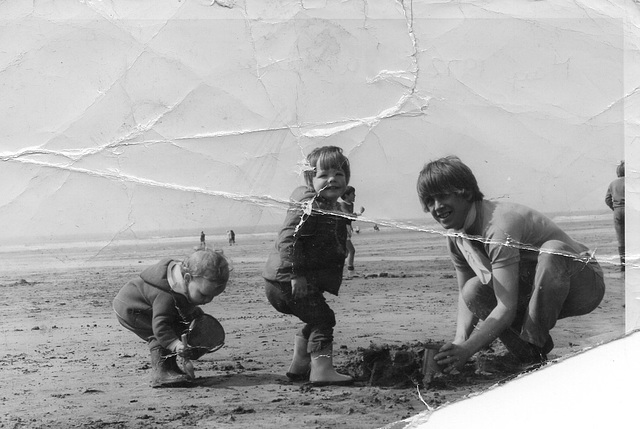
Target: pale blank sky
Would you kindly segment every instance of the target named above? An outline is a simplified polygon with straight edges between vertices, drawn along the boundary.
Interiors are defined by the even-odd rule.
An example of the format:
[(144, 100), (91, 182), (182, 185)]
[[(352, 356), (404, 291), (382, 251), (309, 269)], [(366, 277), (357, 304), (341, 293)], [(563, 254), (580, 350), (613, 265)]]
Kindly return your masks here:
[(0, 218), (7, 227), (0, 232), (0, 240), (36, 235), (54, 237), (59, 234), (114, 234), (182, 228), (220, 227), (280, 223), (291, 191), (302, 182), (299, 163), (314, 146), (341, 145), (352, 161), (352, 183), (369, 219), (385, 221), (424, 217), (414, 187), (422, 164), (443, 155), (456, 154), (473, 169), (486, 196), (524, 203), (545, 212), (605, 210), (604, 193), (624, 152), (623, 22), (608, 11), (586, 10), (558, 1), (549, 20), (551, 6), (531, 4), (517, 10), (420, 2), (405, 10), (396, 2), (369, 2), (364, 10), (352, 2), (306, 2), (282, 2), (278, 12), (252, 0), (233, 8), (207, 7), (190, 2), (150, 9), (82, 2), (62, 12), (42, 6), (2, 5), (0, 46), (1, 126), (0, 133)]

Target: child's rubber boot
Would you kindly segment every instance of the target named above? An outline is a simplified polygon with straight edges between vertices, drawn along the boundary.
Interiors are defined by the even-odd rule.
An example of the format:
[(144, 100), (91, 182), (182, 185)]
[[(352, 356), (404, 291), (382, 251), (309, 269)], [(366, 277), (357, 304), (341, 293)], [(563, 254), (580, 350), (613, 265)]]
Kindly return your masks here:
[(346, 278), (349, 279), (353, 279), (355, 276), (355, 271), (353, 266), (348, 266), (347, 269), (347, 274)]
[(312, 384), (317, 386), (338, 385), (348, 385), (353, 383), (353, 378), (336, 372), (333, 366), (333, 348), (331, 345), (318, 352), (311, 353), (311, 368), (309, 380)]
[(165, 355), (167, 354), (165, 350), (160, 347), (157, 347), (150, 350), (152, 371), (151, 384), (150, 382), (152, 388), (184, 386), (190, 384), (190, 381), (185, 374), (181, 374), (172, 368), (175, 361)]
[(309, 380), (310, 365), (311, 357), (307, 350), (308, 340), (301, 336), (296, 335), (294, 341), (294, 345), (292, 362), (286, 375), (290, 381), (305, 381)]

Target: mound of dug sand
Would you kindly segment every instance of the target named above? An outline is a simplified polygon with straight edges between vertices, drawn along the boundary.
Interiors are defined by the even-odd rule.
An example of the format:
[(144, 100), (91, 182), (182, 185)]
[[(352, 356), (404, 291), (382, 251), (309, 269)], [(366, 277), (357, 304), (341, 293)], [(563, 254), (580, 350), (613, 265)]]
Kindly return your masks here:
[(373, 343), (367, 348), (358, 347), (355, 351), (346, 353), (346, 364), (341, 366), (340, 370), (351, 375), (358, 380), (367, 382), (369, 386), (403, 388), (426, 385), (431, 381), (433, 376), (439, 369), (433, 366), (433, 361), (425, 357), (429, 349), (439, 348), (440, 344), (415, 342), (417, 343), (397, 345), (378, 345)]
[(501, 343), (496, 342), (491, 346), (472, 357), (460, 370), (445, 374), (433, 360), (436, 350), (442, 346), (438, 342), (416, 342), (408, 344), (394, 345), (372, 343), (366, 348), (360, 347), (353, 351), (345, 351), (341, 360), (347, 362), (343, 365), (339, 366), (338, 370), (352, 376), (361, 383), (363, 382), (370, 386), (399, 389), (417, 387), (432, 390), (441, 390), (445, 389), (462, 390), (477, 388), (484, 385), (488, 386), (497, 383), (502, 383), (518, 375), (536, 369), (529, 367), (523, 367), (513, 356), (509, 354)]

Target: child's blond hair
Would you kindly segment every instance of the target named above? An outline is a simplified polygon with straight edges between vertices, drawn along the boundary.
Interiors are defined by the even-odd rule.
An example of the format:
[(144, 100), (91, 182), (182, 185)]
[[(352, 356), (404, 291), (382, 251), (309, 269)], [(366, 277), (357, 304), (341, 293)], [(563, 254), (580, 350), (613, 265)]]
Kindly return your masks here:
[(183, 276), (188, 273), (192, 276), (203, 277), (221, 284), (227, 284), (231, 269), (227, 260), (223, 253), (209, 249), (199, 249), (184, 259), (181, 265), (181, 272)]

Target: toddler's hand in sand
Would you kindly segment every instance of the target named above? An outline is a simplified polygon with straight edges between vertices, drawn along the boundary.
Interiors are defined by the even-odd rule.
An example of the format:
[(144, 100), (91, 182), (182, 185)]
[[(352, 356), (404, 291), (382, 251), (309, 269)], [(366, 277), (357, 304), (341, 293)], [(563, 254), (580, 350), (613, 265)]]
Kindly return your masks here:
[(191, 346), (186, 346), (182, 343), (178, 343), (174, 349), (174, 353), (183, 358), (189, 360), (193, 358), (194, 352), (194, 348), (190, 347)]
[(305, 277), (298, 277), (291, 280), (292, 286), (292, 295), (295, 300), (305, 298), (308, 294), (309, 291), (308, 284)]
[(177, 342), (173, 350), (174, 353), (181, 356), (183, 355), (185, 351), (185, 347), (183, 343), (181, 342), (178, 343)]

